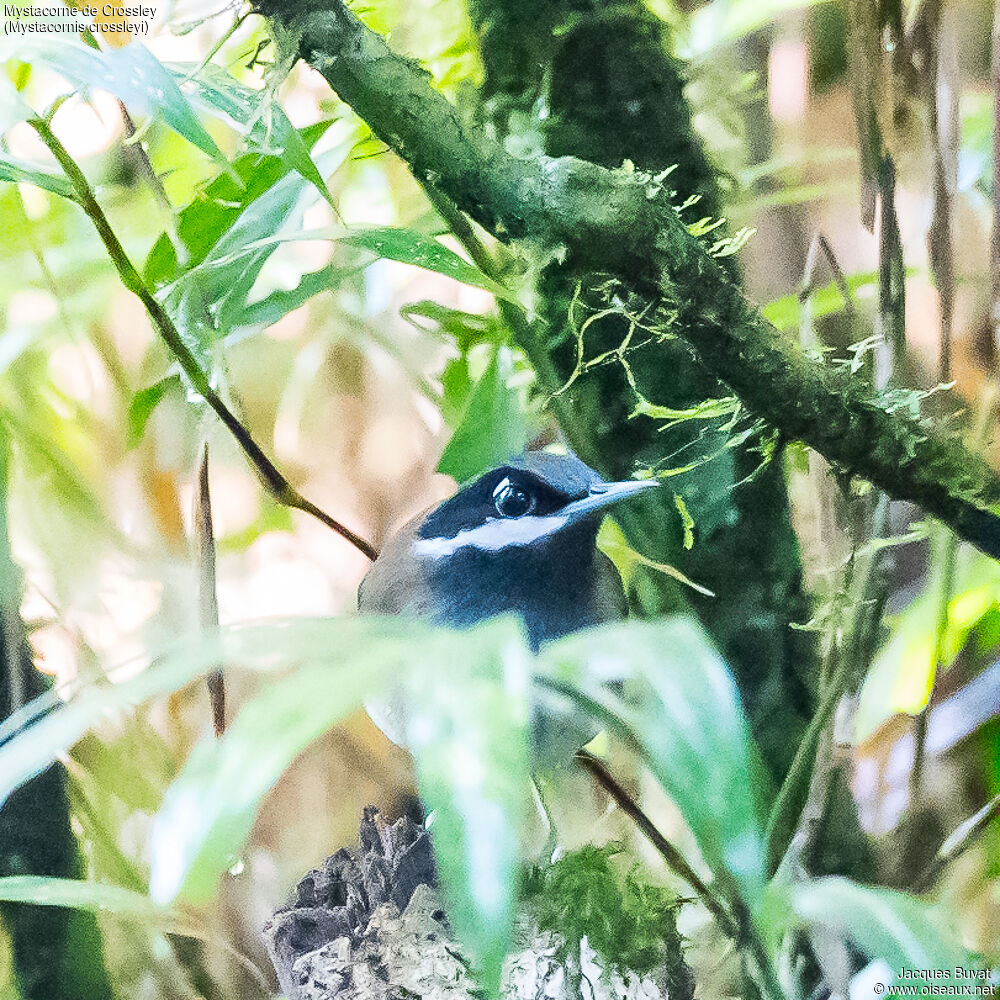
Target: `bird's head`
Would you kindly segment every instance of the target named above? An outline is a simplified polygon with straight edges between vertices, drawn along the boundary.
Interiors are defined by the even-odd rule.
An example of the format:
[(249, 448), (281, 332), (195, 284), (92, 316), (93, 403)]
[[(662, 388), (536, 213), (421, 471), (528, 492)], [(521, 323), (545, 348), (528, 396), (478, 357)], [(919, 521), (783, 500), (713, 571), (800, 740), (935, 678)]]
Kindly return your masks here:
[(526, 549), (544, 549), (572, 539), (577, 545), (588, 536), (591, 545), (607, 507), (656, 485), (654, 480), (606, 482), (576, 456), (537, 451), (529, 452), (479, 477), (429, 513), (420, 524), (413, 544), (414, 554), (423, 558), (444, 559), (468, 549), (494, 555)]

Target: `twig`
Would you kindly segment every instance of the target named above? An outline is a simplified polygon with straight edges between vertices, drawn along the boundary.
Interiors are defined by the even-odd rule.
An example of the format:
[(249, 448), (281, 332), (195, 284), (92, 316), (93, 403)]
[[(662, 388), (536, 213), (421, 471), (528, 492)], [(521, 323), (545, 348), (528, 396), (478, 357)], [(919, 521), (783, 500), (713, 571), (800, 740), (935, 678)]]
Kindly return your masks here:
[(737, 942), (741, 941), (742, 935), (737, 922), (675, 847), (664, 837), (641, 809), (610, 773), (600, 760), (585, 750), (579, 750), (575, 756), (576, 761), (588, 771), (595, 780), (608, 794), (620, 809), (631, 819), (659, 853), (669, 868), (692, 887), (699, 898), (725, 933)]
[(174, 210), (163, 184), (155, 169), (143, 144), (137, 139), (138, 133), (133, 119), (123, 100), (117, 99), (126, 134), (126, 147), (138, 161), (141, 172), (164, 218), (169, 238), (178, 261), (182, 263), (186, 261), (188, 255), (186, 246), (179, 236)]
[(811, 241), (803, 271), (803, 280), (798, 294), (801, 304), (811, 297), (816, 287), (815, 281), (818, 255), (822, 254), (832, 274), (844, 303), (844, 310), (853, 322), (855, 314), (855, 307), (849, 284), (832, 248), (824, 235), (817, 231)]
[(950, 864), (976, 842), (992, 821), (1000, 815), (1000, 793), (971, 817), (964, 821), (945, 839), (932, 862), (914, 886), (915, 891), (923, 891), (929, 888), (938, 878), (946, 866)]
[(886, 345), (885, 355), (876, 352), (875, 389), (883, 389), (900, 375), (906, 347), (905, 314), (905, 270), (897, 215), (895, 205), (895, 168), (891, 155), (884, 154), (878, 180), (879, 202), (879, 303), (877, 328)]
[(767, 856), (770, 875), (776, 872), (792, 841), (794, 833), (811, 797), (810, 781), (814, 768), (821, 736), (841, 698), (848, 688), (852, 673), (850, 662), (845, 657), (825, 688), (822, 699), (805, 732), (770, 812), (766, 834)]
[[(199, 613), (201, 628), (206, 634), (213, 635), (218, 633), (220, 621), (217, 595), (216, 550), (209, 483), (209, 450), (206, 442), (202, 450), (198, 476), (198, 489), (195, 504), (195, 537), (199, 575)], [(225, 684), (222, 666), (210, 672), (207, 677), (215, 736), (220, 737), (225, 730)]]
[(215, 391), (169, 315), (142, 278), (125, 251), (95, 197), (90, 185), (79, 166), (53, 132), (48, 121), (41, 118), (33, 118), (29, 122), (56, 159), (73, 186), (76, 198), (92, 222), (110, 257), (124, 286), (141, 300), (160, 334), (195, 390), (201, 395), (234, 437), (257, 472), (265, 489), (278, 503), (310, 514), (343, 537), (371, 560), (377, 558), (378, 552), (374, 546), (303, 497), (279, 471)]

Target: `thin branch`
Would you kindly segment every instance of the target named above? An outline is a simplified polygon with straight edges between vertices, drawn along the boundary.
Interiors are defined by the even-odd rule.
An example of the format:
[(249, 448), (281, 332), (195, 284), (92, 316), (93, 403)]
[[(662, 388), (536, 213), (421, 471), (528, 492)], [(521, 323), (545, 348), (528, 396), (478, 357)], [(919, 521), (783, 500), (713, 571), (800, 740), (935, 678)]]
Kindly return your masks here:
[(187, 248), (179, 235), (175, 213), (162, 181), (155, 170), (128, 109), (123, 100), (117, 100), (126, 135), (125, 147), (137, 160), (141, 172), (163, 216), (170, 241), (179, 262), (185, 262), (187, 258)]
[(877, 329), (885, 344), (885, 349), (876, 352), (875, 386), (880, 390), (891, 384), (901, 376), (906, 347), (905, 312), (905, 269), (895, 199), (896, 184), (894, 161), (888, 153), (882, 159), (878, 181), (879, 205), (879, 224), (878, 228), (879, 256), (878, 276), (879, 306), (877, 317)]
[(915, 891), (924, 891), (934, 884), (945, 868), (954, 861), (978, 840), (992, 821), (1000, 815), (1000, 795), (997, 795), (974, 815), (963, 822), (945, 839), (927, 870), (923, 874), (915, 885)]
[(125, 288), (141, 300), (160, 334), (195, 390), (201, 395), (234, 437), (257, 472), (265, 489), (279, 504), (311, 514), (343, 537), (371, 560), (377, 558), (378, 553), (374, 546), (303, 497), (279, 471), (215, 391), (169, 315), (142, 278), (120, 243), (81, 169), (51, 129), (49, 122), (41, 118), (34, 118), (29, 122), (56, 159), (73, 186), (76, 198), (91, 220), (113, 263)]
[(803, 271), (803, 280), (798, 294), (800, 303), (805, 303), (816, 289), (816, 278), (818, 258), (821, 253), (833, 276), (843, 301), (845, 312), (853, 324), (856, 311), (849, 284), (845, 274), (827, 238), (822, 233), (816, 232), (811, 241)]
[[(201, 628), (206, 634), (214, 636), (218, 634), (220, 621), (217, 594), (216, 551), (209, 482), (209, 452), (207, 443), (203, 446), (199, 469), (194, 521), (197, 557), (199, 574), (199, 613)], [(225, 732), (225, 683), (222, 665), (208, 674), (207, 679), (215, 735), (219, 737)]]
[(632, 820), (661, 856), (668, 867), (685, 882), (689, 884), (724, 932), (738, 943), (742, 937), (738, 923), (717, 898), (709, 887), (691, 867), (681, 853), (664, 837), (641, 809), (610, 773), (600, 760), (585, 750), (579, 750), (575, 756), (576, 761), (589, 772), (599, 786), (603, 788), (620, 809)]
[(482, 129), (469, 129), (454, 107), (431, 86), (429, 75), (415, 62), (397, 55), (338, 0), (256, 1), (256, 10), (275, 19), (296, 37), (300, 55), (316, 68), (377, 135), (408, 163), (415, 176), (440, 189), (463, 211), (502, 241), (530, 238), (534, 245), (565, 253), (575, 267), (629, 275), (637, 291), (663, 304), (673, 318), (671, 329), (687, 339), (713, 374), (731, 387), (752, 412), (770, 422), (789, 439), (804, 441), (837, 467), (860, 476), (896, 497), (914, 502), (988, 554), (1000, 558), (1000, 521), (992, 507), (1000, 502), (1000, 478), (957, 440), (940, 436), (841, 368), (818, 361), (764, 320), (720, 264), (692, 234), (653, 179), (638, 171), (610, 170), (572, 157), (515, 159)]
[(841, 698), (848, 688), (852, 674), (851, 665), (848, 659), (842, 659), (838, 668), (824, 690), (822, 699), (800, 742), (790, 768), (771, 809), (766, 834), (767, 856), (770, 875), (777, 871), (792, 842), (794, 834), (807, 807), (812, 777), (822, 734), (832, 717)]

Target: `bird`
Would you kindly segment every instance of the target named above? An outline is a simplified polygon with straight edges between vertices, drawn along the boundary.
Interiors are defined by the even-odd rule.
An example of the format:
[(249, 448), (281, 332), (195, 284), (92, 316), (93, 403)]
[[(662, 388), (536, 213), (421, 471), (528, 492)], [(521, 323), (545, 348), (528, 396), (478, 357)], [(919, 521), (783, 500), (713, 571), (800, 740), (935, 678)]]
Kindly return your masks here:
[(369, 615), (405, 615), (456, 628), (468, 627), (506, 613), (519, 616), (531, 649), (577, 630), (626, 616), (627, 606), (619, 574), (611, 560), (596, 548), (597, 534), (605, 512), (613, 505), (657, 485), (654, 479), (607, 482), (575, 455), (538, 450), (526, 452), (472, 480), (446, 501), (412, 519), (388, 540), (361, 583), (358, 596), (359, 613)]
[[(654, 479), (607, 482), (574, 454), (540, 450), (524, 452), (462, 486), (452, 497), (409, 521), (387, 541), (359, 587), (358, 608), (361, 615), (403, 615), (454, 628), (466, 628), (504, 614), (519, 617), (529, 646), (536, 653), (542, 645), (574, 631), (625, 617), (627, 604), (620, 577), (612, 561), (596, 548), (597, 533), (607, 509), (658, 485)], [(591, 722), (581, 729), (567, 722), (557, 739), (544, 711), (534, 713), (535, 745), (546, 761), (570, 755), (594, 735)], [(367, 702), (368, 714), (392, 741), (405, 747), (405, 712), (398, 696)]]

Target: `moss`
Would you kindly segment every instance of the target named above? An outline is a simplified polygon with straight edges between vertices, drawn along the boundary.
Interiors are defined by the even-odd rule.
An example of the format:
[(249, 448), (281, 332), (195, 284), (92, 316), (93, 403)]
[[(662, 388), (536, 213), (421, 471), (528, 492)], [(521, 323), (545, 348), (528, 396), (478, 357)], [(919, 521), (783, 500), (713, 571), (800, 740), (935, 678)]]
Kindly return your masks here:
[(623, 974), (633, 972), (643, 975), (665, 967), (667, 971), (669, 997), (675, 1000), (691, 995), (676, 919), (679, 902), (673, 892), (646, 883), (639, 877), (637, 865), (628, 866), (622, 845), (612, 844), (601, 848), (589, 846), (567, 854), (550, 866), (531, 873), (526, 886), (526, 903), (541, 930), (554, 932), (562, 939), (559, 960), (578, 959), (581, 940), (585, 938), (607, 967)]

